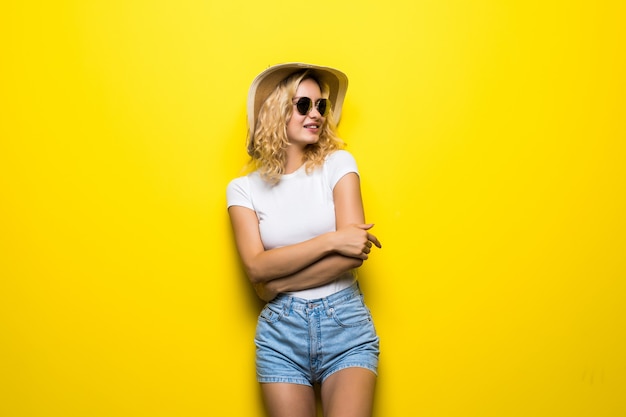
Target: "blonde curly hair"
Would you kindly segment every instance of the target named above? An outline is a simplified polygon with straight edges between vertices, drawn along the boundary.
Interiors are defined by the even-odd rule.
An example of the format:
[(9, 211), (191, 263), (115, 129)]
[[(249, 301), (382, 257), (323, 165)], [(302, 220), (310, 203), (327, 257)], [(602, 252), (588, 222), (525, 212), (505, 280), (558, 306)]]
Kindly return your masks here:
[[(328, 97), (329, 88), (310, 70), (303, 70), (293, 74), (281, 81), (261, 106), (255, 127), (249, 130), (248, 139), (248, 147), (250, 151), (252, 168), (257, 170), (263, 179), (271, 184), (277, 184), (284, 173), (286, 161), (286, 150), (289, 145), (289, 140), (287, 136), (287, 125), (293, 113), (293, 107), (292, 100), (300, 83), (305, 80), (310, 79), (314, 81), (319, 85), (323, 97)], [(343, 148), (346, 144), (336, 135), (336, 124), (333, 117), (333, 113), (331, 110), (326, 117), (317, 143), (306, 145), (304, 156), (305, 169), (309, 172), (321, 165), (330, 153)]]

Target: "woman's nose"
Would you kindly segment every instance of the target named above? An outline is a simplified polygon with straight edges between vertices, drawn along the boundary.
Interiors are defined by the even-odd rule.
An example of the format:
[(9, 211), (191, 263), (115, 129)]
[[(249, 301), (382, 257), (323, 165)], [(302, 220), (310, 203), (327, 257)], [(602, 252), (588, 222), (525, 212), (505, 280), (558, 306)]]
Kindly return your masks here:
[(316, 106), (312, 106), (311, 110), (309, 111), (308, 116), (309, 118), (318, 119), (322, 117), (321, 113), (318, 110)]

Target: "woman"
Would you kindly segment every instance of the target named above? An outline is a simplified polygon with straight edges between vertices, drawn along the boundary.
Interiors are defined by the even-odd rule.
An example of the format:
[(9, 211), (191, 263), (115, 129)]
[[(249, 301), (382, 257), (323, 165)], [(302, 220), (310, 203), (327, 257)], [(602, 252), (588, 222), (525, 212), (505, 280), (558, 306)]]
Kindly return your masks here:
[(380, 342), (356, 280), (355, 270), (368, 258), (372, 245), (381, 247), (377, 238), (369, 232), (373, 224), (365, 224), (358, 172), (354, 158), (342, 148), (342, 142), (335, 134), (335, 121), (339, 118), (347, 84), (347, 77), (338, 70), (306, 64), (292, 63), (270, 67), (254, 79), (248, 98), (248, 150), (255, 168), (251, 174), (232, 180), (227, 189), (228, 207), (238, 251), (248, 276), (260, 298), (268, 302), (259, 316), (255, 340), (257, 348), (257, 376), (269, 415), (273, 417), (293, 416), (304, 417), (316, 415), (314, 384), (321, 383), (321, 399), (325, 417), (371, 416)]

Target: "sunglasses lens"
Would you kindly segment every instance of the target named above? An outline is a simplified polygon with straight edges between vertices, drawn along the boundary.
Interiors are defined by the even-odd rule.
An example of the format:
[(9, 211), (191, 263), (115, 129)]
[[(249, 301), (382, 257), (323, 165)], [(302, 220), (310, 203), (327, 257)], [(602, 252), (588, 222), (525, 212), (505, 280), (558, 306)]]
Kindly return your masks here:
[[(313, 106), (313, 103), (311, 99), (307, 97), (302, 97), (295, 103), (297, 111), (301, 115), (307, 115)], [(330, 109), (330, 103), (328, 99), (323, 98), (316, 101), (315, 104), (317, 110), (323, 117), (327, 116)]]
[(323, 116), (327, 116), (329, 109), (329, 101), (326, 99), (319, 99), (316, 106), (319, 113)]
[(306, 97), (301, 97), (303, 98), (299, 98), (296, 104), (296, 108), (298, 112), (302, 115), (306, 115), (308, 113), (312, 106), (312, 101), (310, 98)]

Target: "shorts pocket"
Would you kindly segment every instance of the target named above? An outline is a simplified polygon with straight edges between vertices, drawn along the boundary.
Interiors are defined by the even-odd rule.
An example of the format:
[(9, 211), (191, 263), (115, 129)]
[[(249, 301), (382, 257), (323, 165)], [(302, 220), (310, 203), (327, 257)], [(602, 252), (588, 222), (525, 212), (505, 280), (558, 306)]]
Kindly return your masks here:
[(329, 309), (336, 323), (341, 327), (345, 328), (356, 327), (371, 323), (372, 320), (370, 311), (363, 302), (363, 295), (353, 298), (343, 303), (334, 306)]
[(262, 310), (259, 315), (259, 319), (269, 323), (273, 323), (279, 321), (283, 315), (283, 306), (270, 303), (265, 305), (265, 306)]

